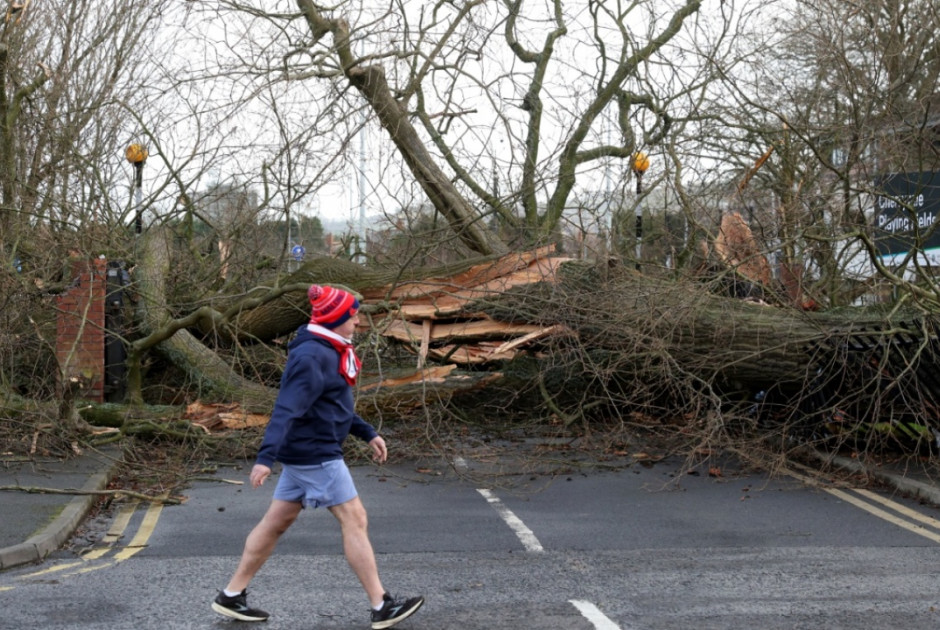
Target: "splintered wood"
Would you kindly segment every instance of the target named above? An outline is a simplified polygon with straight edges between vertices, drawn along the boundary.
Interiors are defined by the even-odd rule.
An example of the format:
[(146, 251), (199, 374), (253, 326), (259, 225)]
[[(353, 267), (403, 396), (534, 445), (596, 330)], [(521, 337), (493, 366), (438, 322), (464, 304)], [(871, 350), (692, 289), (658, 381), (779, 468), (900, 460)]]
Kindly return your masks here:
[(377, 333), (404, 344), (416, 354), (419, 370), (430, 359), (446, 364), (465, 365), (507, 361), (547, 337), (573, 334), (566, 328), (558, 325), (546, 326), (498, 321), (474, 310), (472, 306), (475, 302), (495, 297), (510, 289), (541, 282), (554, 282), (560, 265), (570, 259), (554, 256), (554, 247), (546, 247), (532, 251), (508, 255), (490, 264), (476, 266), (452, 277), (425, 279), (362, 292), (365, 302), (390, 302), (396, 306), (373, 324)]
[(187, 405), (185, 417), (192, 425), (200, 427), (207, 433), (226, 429), (241, 429), (266, 425), (269, 419), (268, 415), (249, 413), (236, 404), (218, 403), (207, 404), (197, 401)]
[(769, 263), (747, 223), (739, 213), (733, 212), (723, 216), (718, 234), (714, 244), (716, 252), (721, 260), (730, 267), (734, 268), (744, 277), (763, 286), (769, 286), (771, 282), (771, 271)]

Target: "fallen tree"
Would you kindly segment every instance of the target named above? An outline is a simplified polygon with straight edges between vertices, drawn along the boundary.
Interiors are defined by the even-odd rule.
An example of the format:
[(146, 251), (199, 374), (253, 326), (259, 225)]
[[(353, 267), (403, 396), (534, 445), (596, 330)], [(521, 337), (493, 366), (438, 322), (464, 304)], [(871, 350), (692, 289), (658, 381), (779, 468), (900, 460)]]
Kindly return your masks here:
[[(165, 297), (166, 241), (156, 229), (147, 239), (140, 285), (145, 297), (137, 304), (146, 335), (132, 344), (136, 357), (151, 347), (192, 377), (194, 394), (209, 401), (237, 403), (244, 412), (267, 413), (276, 392), (237, 373), (218, 353), (228, 343), (258, 343), (286, 336), (307, 321), (306, 288), (311, 283), (338, 283), (359, 293), (368, 322), (359, 339), (367, 370), (358, 395), (362, 416), (380, 418), (413, 413), (427, 402), (458, 405), (491, 417), (501, 413), (560, 419), (567, 425), (630, 417), (712, 419), (720, 426), (771, 418), (775, 425), (830, 426), (837, 415), (872, 424), (871, 410), (889, 411), (900, 426), (912, 423), (932, 429), (937, 423), (932, 388), (924, 388), (923, 375), (936, 367), (937, 333), (927, 312), (889, 312), (876, 308), (815, 312), (722, 295), (723, 283), (697, 277), (669, 278), (639, 273), (628, 267), (576, 261), (554, 255), (552, 247), (499, 257), (480, 258), (439, 269), (412, 270), (407, 279), (335, 259), (312, 259), (273, 288), (232, 303), (224, 312), (202, 307), (186, 318), (168, 318)], [(408, 350), (413, 358), (390, 363), (383, 355), (391, 347)], [(184, 326), (197, 326), (222, 345), (210, 348)], [(876, 378), (861, 369), (874, 363), (883, 367)], [(930, 437), (919, 430), (917, 440)]]

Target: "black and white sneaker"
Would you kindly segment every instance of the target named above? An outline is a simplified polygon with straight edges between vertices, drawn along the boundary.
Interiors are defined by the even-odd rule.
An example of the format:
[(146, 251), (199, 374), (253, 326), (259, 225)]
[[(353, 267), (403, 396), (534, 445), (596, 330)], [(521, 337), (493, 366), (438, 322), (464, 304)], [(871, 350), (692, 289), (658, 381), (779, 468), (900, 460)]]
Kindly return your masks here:
[(247, 602), (247, 590), (243, 590), (239, 595), (232, 597), (228, 596), (221, 590), (211, 605), (213, 610), (220, 614), (242, 621), (264, 621), (268, 619), (270, 615), (265, 611), (248, 607)]
[(382, 630), (393, 626), (415, 613), (424, 603), (424, 597), (418, 597), (412, 598), (402, 601), (396, 601), (386, 592), (383, 597), (383, 607), (379, 610), (373, 610), (371, 618), (373, 630)]

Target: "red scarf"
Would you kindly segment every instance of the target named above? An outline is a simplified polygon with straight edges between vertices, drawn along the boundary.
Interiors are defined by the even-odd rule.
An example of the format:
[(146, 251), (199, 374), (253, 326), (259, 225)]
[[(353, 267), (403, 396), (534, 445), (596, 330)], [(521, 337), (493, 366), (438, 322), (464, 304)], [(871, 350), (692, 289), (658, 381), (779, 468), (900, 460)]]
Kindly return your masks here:
[(361, 366), (361, 360), (356, 356), (351, 340), (342, 337), (331, 330), (317, 324), (308, 324), (307, 328), (309, 332), (328, 341), (340, 355), (339, 366), (339, 372), (344, 378), (349, 385), (355, 385)]

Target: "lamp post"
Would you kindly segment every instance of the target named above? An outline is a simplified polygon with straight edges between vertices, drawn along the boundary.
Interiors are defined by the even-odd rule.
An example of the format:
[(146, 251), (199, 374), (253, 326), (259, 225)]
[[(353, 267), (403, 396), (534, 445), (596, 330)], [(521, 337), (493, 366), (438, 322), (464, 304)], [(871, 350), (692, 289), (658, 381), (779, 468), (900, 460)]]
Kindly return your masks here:
[(135, 202), (136, 206), (135, 233), (140, 234), (142, 230), (142, 172), (144, 164), (148, 156), (148, 151), (143, 145), (134, 143), (128, 146), (125, 153), (125, 157), (133, 166), (135, 170)]
[(640, 270), (641, 249), (642, 239), (642, 202), (641, 198), (642, 192), (642, 179), (644, 174), (650, 166), (650, 161), (647, 155), (641, 152), (638, 152), (633, 155), (631, 167), (636, 179), (636, 192), (637, 196), (636, 215), (636, 247), (635, 251), (636, 265), (636, 269)]

